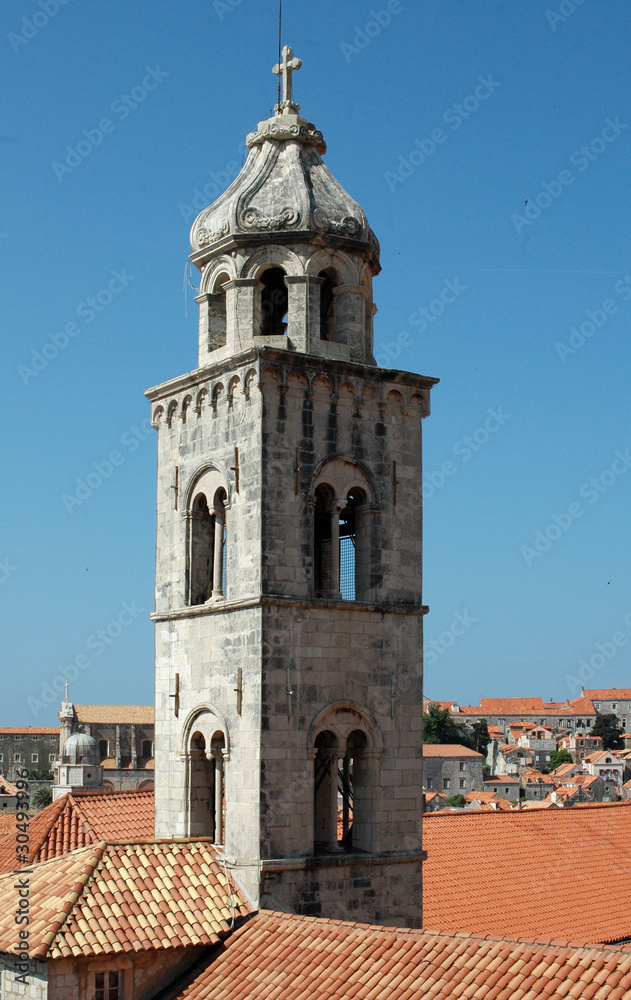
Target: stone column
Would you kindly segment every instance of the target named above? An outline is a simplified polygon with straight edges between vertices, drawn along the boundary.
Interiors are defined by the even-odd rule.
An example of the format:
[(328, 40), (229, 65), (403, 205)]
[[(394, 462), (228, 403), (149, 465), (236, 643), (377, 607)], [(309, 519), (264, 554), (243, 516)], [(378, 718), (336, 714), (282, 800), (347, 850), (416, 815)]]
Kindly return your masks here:
[(331, 797), (330, 801), (329, 828), (329, 840), (328, 849), (333, 852), (337, 852), (341, 850), (338, 841), (338, 826), (337, 822), (338, 802), (338, 763), (339, 751), (337, 748), (330, 751), (330, 791)]
[(350, 815), (348, 795), (350, 773), (350, 761), (347, 753), (345, 753), (343, 764), (343, 838), (346, 839), (349, 829), (349, 823)]
[(331, 592), (330, 596), (335, 599), (341, 599), (340, 582), (340, 544), (339, 527), (340, 507), (334, 506), (331, 511)]
[(288, 334), (291, 348), (298, 351), (308, 353), (317, 353), (313, 348), (314, 341), (319, 340), (320, 312), (320, 289), (323, 279), (308, 275), (288, 276), (284, 278), (288, 291)]
[(334, 316), (335, 338), (336, 342), (348, 344), (350, 351), (351, 361), (365, 362), (365, 301), (370, 294), (368, 289), (362, 285), (340, 285), (333, 289), (334, 301)]
[(138, 763), (136, 731), (135, 725), (134, 727), (133, 723), (130, 727), (131, 732), (130, 736), (131, 746), (131, 768), (136, 770)]
[(115, 765), (118, 770), (121, 766), (121, 740), (120, 725), (116, 723), (115, 728)]
[(252, 345), (253, 338), (258, 334), (261, 323), (261, 292), (263, 288), (263, 284), (255, 278), (238, 278), (227, 282), (223, 287), (226, 291), (227, 297), (227, 335), (226, 342), (231, 354), (236, 354)]
[(215, 770), (214, 781), (215, 803), (215, 818), (214, 841), (217, 844), (223, 844), (224, 840), (223, 827), (223, 754), (221, 749), (214, 753), (214, 762)]
[(214, 543), (213, 566), (213, 583), (212, 598), (221, 598), (224, 596), (223, 587), (223, 573), (224, 539), (225, 509), (222, 504), (221, 508), (215, 508), (214, 517)]

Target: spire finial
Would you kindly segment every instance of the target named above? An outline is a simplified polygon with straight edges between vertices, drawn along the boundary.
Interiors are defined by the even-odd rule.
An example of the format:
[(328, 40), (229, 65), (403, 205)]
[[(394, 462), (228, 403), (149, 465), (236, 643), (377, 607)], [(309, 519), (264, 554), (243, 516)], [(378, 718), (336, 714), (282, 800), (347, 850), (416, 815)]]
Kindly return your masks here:
[(285, 45), (282, 50), (282, 62), (276, 64), (272, 70), (274, 74), (282, 77), (282, 100), (280, 104), (275, 107), (278, 113), (290, 107), (298, 109), (298, 105), (295, 104), (292, 99), (292, 74), (294, 70), (300, 69), (302, 64), (301, 60), (297, 58), (293, 58), (293, 51), (290, 46)]

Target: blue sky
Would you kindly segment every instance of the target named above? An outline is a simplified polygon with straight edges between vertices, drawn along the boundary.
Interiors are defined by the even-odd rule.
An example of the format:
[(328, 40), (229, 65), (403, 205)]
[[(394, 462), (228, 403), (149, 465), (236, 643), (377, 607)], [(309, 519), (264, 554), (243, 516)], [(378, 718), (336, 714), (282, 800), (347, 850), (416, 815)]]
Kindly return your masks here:
[[(631, 274), (629, 191), (631, 7), (611, 0), (424, 0), (308, 4), (285, 0), (283, 39), (304, 62), (294, 84), (304, 113), (325, 133), (328, 167), (364, 208), (381, 243), (383, 271), (375, 282), (377, 356), (381, 364), (440, 377), (425, 430), (425, 507), (426, 693), (474, 704), (480, 696), (540, 695), (562, 700), (578, 692), (581, 664), (587, 687), (628, 686), (631, 657), (631, 562), (628, 551), (631, 498), (630, 346)], [(143, 0), (93, 5), (73, 0), (0, 0), (0, 145), (1, 149), (0, 262), (4, 368), (3, 530), (0, 534), (0, 599), (3, 609), (3, 724), (53, 724), (63, 668), (74, 664), (73, 699), (78, 702), (150, 702), (153, 698), (153, 579), (156, 444), (142, 390), (195, 367), (197, 306), (183, 287), (190, 222), (231, 179), (243, 160), (243, 140), (275, 103), (276, 0), (191, 0), (179, 5)]]

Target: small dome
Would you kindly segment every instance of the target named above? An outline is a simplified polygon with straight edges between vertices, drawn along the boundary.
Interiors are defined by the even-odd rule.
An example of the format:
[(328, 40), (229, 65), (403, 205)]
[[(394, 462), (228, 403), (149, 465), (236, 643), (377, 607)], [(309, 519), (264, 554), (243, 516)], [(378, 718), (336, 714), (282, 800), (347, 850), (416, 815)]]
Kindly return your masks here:
[(99, 755), (98, 744), (94, 738), (84, 733), (79, 732), (72, 735), (66, 740), (62, 747), (61, 758), (63, 763), (92, 765), (97, 767), (99, 763)]
[(352, 247), (372, 260), (374, 273), (379, 271), (379, 247), (363, 210), (331, 174), (321, 158), (326, 149), (322, 133), (298, 114), (296, 105), (259, 124), (257, 131), (247, 136), (247, 143), (250, 153), (240, 173), (226, 191), (212, 204), (201, 212), (193, 224), (190, 237), (196, 265), (217, 252), (265, 236), (282, 242), (308, 235), (325, 243), (340, 239), (348, 249)]

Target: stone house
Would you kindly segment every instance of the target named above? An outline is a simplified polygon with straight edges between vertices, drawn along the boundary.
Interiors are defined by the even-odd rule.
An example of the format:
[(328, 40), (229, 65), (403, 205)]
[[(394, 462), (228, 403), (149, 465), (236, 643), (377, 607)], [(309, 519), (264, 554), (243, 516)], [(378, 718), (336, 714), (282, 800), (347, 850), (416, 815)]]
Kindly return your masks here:
[(542, 773), (533, 769), (522, 772), (520, 776), (520, 780), (523, 797), (536, 801), (541, 801), (548, 796), (555, 787), (555, 782), (551, 775)]
[(497, 739), (492, 739), (488, 746), (485, 762), (493, 774), (500, 776), (507, 774), (517, 775), (522, 768), (534, 766), (535, 758), (535, 751), (513, 744), (509, 744)]
[(498, 795), (512, 802), (519, 802), (521, 782), (518, 776), (508, 775), (495, 775), (484, 779), (483, 783), (484, 791)]
[(613, 714), (618, 717), (622, 729), (631, 732), (631, 689), (613, 688), (609, 689), (597, 689), (583, 690), (583, 695), (592, 701), (595, 709), (599, 715)]
[(586, 756), (583, 761), (583, 765), (589, 774), (599, 776), (619, 789), (622, 787), (625, 768), (625, 761), (617, 757), (613, 751), (597, 751)]
[(59, 750), (59, 729), (55, 727), (3, 727), (0, 731), (0, 772), (7, 777), (10, 782), (17, 778), (17, 771), (25, 767), (31, 770), (52, 771), (52, 767), (58, 756)]
[(448, 798), (457, 794), (465, 795), (471, 791), (483, 791), (483, 755), (467, 747), (453, 744), (423, 744), (424, 776), (424, 789), (425, 793), (436, 792), (444, 792)]

